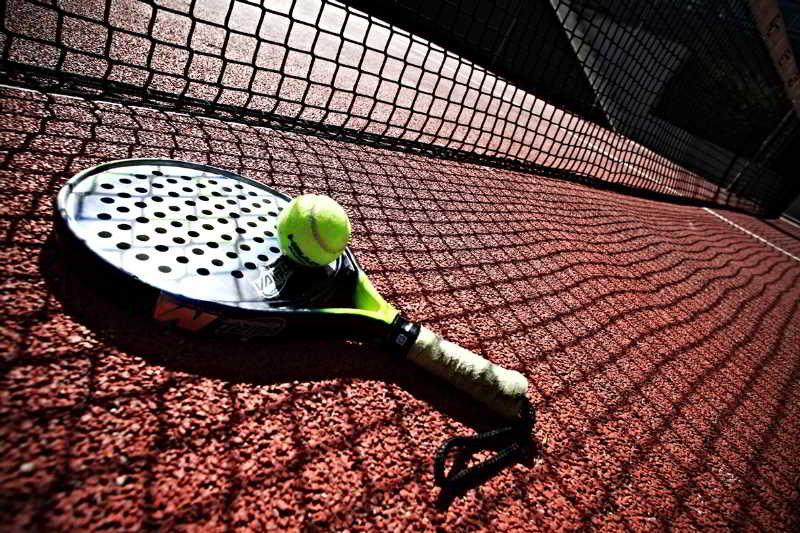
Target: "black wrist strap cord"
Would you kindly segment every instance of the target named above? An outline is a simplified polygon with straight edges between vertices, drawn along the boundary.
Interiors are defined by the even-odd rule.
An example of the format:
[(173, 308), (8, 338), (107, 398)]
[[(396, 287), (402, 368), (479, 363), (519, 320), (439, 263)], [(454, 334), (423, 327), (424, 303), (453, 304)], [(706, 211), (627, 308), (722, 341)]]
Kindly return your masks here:
[[(533, 411), (527, 398), (523, 398), (519, 417), (495, 429), (469, 436), (459, 436), (448, 439), (439, 448), (434, 459), (434, 482), (441, 487), (444, 495), (448, 497), (473, 486), (489, 478), (515, 459), (525, 454), (530, 448), (530, 434), (534, 421)], [(420, 327), (397, 314), (383, 341), (389, 350), (404, 357), (414, 344), (420, 332)], [(475, 453), (486, 450), (495, 450), (495, 455), (472, 466), (468, 466), (469, 460)], [(446, 463), (450, 454), (454, 454), (454, 460), (449, 472), (446, 472)]]
[[(530, 432), (534, 423), (534, 414), (529, 402), (525, 398), (519, 418), (496, 429), (469, 436), (459, 436), (448, 439), (440, 447), (435, 456), (434, 463), (434, 477), (436, 484), (442, 487), (443, 493), (453, 494), (468, 488), (489, 478), (505, 466), (528, 451), (530, 447)], [(493, 456), (475, 465), (467, 466), (470, 457), (475, 453), (484, 450), (492, 450), (496, 452)], [(456, 455), (450, 470), (446, 472), (446, 461), (453, 451)]]

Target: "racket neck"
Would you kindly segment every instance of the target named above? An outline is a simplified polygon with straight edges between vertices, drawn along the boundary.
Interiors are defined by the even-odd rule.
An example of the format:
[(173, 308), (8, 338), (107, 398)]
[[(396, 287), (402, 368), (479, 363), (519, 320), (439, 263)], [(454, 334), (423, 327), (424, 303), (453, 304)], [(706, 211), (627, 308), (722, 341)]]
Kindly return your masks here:
[(398, 313), (389, 327), (386, 336), (383, 338), (388, 350), (393, 353), (400, 356), (405, 357), (414, 345), (420, 333), (420, 326), (406, 319)]

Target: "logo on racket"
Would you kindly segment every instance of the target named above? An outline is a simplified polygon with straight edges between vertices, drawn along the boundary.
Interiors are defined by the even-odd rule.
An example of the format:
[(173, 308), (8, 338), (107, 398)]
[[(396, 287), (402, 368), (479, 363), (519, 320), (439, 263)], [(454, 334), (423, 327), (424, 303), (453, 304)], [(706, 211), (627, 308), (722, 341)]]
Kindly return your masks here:
[(291, 269), (282, 259), (278, 259), (272, 266), (270, 270), (264, 270), (261, 274), (252, 284), (259, 295), (266, 299), (270, 299), (279, 295), (285, 287), (292, 273)]
[(215, 333), (225, 335), (238, 337), (244, 340), (249, 340), (256, 337), (271, 337), (280, 333), (286, 327), (286, 321), (281, 318), (263, 318), (256, 320), (225, 320), (218, 323), (215, 329)]
[(218, 319), (218, 315), (199, 311), (179, 301), (164, 293), (160, 293), (153, 314), (154, 318), (159, 321), (171, 324), (181, 329), (192, 331), (199, 331)]

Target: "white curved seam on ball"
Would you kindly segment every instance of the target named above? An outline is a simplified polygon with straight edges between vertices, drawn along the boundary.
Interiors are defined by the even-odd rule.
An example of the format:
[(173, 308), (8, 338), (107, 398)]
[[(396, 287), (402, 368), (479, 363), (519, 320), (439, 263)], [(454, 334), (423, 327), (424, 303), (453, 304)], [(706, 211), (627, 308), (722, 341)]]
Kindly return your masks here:
[(334, 250), (328, 247), (322, 238), (317, 223), (315, 212), (317, 206), (317, 202), (316, 197), (310, 209), (310, 222), (312, 233), (318, 245), (324, 250), (329, 253), (333, 254), (337, 253), (337, 250)]

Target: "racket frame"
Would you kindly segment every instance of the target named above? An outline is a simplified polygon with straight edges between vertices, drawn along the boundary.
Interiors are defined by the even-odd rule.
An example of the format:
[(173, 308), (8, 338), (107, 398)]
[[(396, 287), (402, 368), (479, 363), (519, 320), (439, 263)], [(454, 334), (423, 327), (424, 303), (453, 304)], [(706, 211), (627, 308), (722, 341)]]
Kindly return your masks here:
[(416, 338), (419, 328), (401, 317), (398, 311), (379, 294), (361, 268), (351, 250), (347, 248), (340, 259), (346, 263), (331, 289), (327, 301), (353, 301), (353, 308), (341, 305), (317, 307), (275, 307), (268, 310), (256, 310), (227, 305), (220, 302), (197, 300), (160, 289), (138, 278), (111, 263), (91, 249), (88, 244), (69, 227), (65, 205), (75, 185), (93, 175), (122, 166), (148, 165), (157, 166), (178, 166), (206, 172), (210, 171), (258, 188), (265, 188), (273, 194), (289, 201), (291, 197), (259, 182), (222, 169), (185, 161), (143, 158), (110, 161), (81, 171), (65, 183), (55, 201), (55, 230), (61, 248), (79, 273), (88, 274), (89, 281), (103, 289), (113, 298), (123, 297), (138, 308), (146, 308), (156, 320), (191, 332), (228, 335), (246, 339), (261, 337), (288, 337), (308, 334), (376, 338), (386, 341), (393, 350), (404, 354)]

